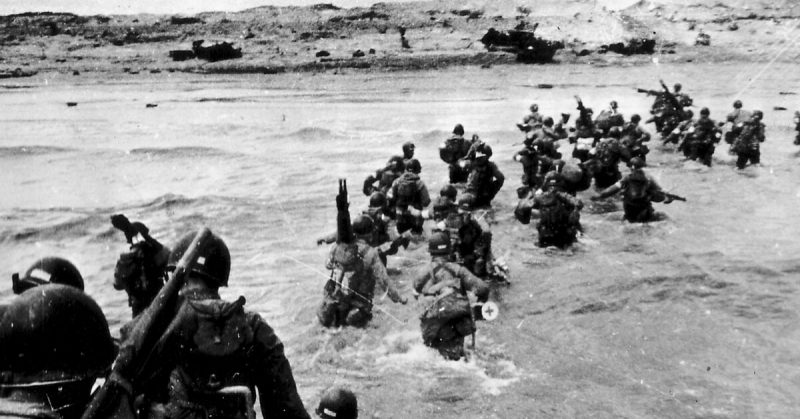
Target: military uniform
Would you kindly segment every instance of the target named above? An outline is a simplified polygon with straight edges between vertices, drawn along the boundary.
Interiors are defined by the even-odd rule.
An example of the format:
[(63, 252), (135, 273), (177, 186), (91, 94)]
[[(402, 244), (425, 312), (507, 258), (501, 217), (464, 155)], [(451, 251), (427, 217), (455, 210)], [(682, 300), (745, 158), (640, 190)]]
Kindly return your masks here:
[(332, 248), (326, 267), (331, 270), (331, 278), (325, 284), (323, 302), (318, 312), (318, 318), (325, 327), (337, 327), (347, 325), (357, 327), (364, 327), (372, 318), (372, 304), (376, 286), (387, 290), (391, 300), (395, 302), (405, 302), (404, 298), (400, 295), (394, 282), (389, 278), (385, 267), (381, 261), (377, 250), (368, 245), (361, 237), (353, 244), (339, 243)]
[(538, 242), (539, 247), (555, 246), (564, 248), (573, 243), (580, 228), (580, 210), (583, 205), (580, 200), (567, 193), (558, 191), (554, 187), (536, 194), (533, 199), (532, 208), (539, 210), (540, 216), (537, 224)]
[(115, 267), (113, 287), (118, 290), (125, 290), (128, 296), (128, 303), (131, 308), (133, 317), (138, 316), (153, 300), (165, 283), (166, 277), (165, 268), (170, 250), (156, 242), (152, 244), (146, 241), (131, 245), (130, 252), (121, 254)]
[(489, 294), (489, 288), (482, 280), (458, 264), (446, 261), (446, 255), (436, 255), (431, 262), (420, 271), (413, 281), (413, 289), (424, 296), (422, 301), (426, 308), (420, 317), (424, 345), (437, 349), (445, 358), (456, 360), (464, 356), (464, 337), (474, 333), (476, 329), (467, 293), (471, 290), (477, 297), (478, 301), (487, 301)]
[(408, 206), (420, 211), (426, 207), (431, 203), (430, 195), (424, 182), (420, 179), (419, 175), (410, 171), (406, 171), (400, 177), (395, 180), (387, 194), (389, 201), (394, 203), (396, 208), (397, 230), (400, 234), (410, 229), (413, 233), (422, 234), (422, 228), (423, 220), (414, 216), (408, 211)]
[(751, 118), (742, 128), (741, 132), (732, 145), (732, 151), (737, 154), (737, 158), (736, 165), (738, 169), (743, 169), (748, 164), (748, 160), (752, 164), (756, 164), (760, 163), (760, 143), (765, 142), (765, 125), (762, 123)]
[(617, 183), (598, 194), (598, 198), (606, 197), (623, 190), (623, 198), (624, 218), (631, 222), (645, 222), (649, 221), (653, 218), (654, 212), (651, 202), (662, 202), (666, 198), (661, 188), (652, 177), (644, 173), (640, 168), (634, 170)]
[(720, 134), (715, 122), (707, 116), (702, 115), (693, 125), (690, 129), (690, 132), (685, 141), (689, 143), (684, 145), (684, 150), (689, 152), (687, 157), (692, 160), (698, 160), (707, 166), (711, 166), (711, 159), (715, 150), (715, 145), (719, 140)]
[(452, 184), (465, 182), (469, 172), (465, 169), (466, 163), (464, 160), (467, 156), (471, 147), (471, 143), (462, 136), (464, 135), (453, 134), (451, 137), (442, 142), (439, 148), (439, 153), (441, 160), (448, 164), (449, 176), (449, 182)]
[(504, 183), (504, 176), (495, 163), (487, 160), (483, 162), (476, 161), (473, 166), (467, 181), (466, 192), (473, 194), (476, 198), (475, 205), (477, 207), (488, 206), (502, 187)]
[(624, 149), (617, 138), (603, 138), (597, 145), (595, 149), (594, 158), (595, 162), (593, 163), (596, 167), (593, 173), (596, 188), (601, 189), (606, 188), (621, 178), (621, 174), (618, 166), (620, 161), (626, 161), (630, 159), (627, 149)]

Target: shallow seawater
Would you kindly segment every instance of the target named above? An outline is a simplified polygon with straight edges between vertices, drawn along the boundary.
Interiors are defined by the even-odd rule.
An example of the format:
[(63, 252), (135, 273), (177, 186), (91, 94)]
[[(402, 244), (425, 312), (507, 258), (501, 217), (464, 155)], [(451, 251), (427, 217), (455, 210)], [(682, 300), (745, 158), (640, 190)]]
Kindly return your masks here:
[[(283, 340), (305, 404), (312, 412), (323, 389), (336, 382), (356, 390), (363, 417), (398, 418), (661, 417), (795, 417), (800, 403), (800, 329), (798, 323), (799, 225), (792, 219), (800, 202), (798, 147), (793, 145), (792, 116), (797, 97), (778, 93), (798, 89), (800, 81), (793, 65), (776, 65), (756, 77), (762, 65), (687, 65), (631, 67), (559, 66), (501, 66), (428, 72), (203, 76), (182, 74), (73, 76), (45, 74), (0, 83), (0, 166), (0, 258), (8, 263), (1, 276), (24, 270), (37, 258), (53, 254), (73, 261), (84, 275), (88, 292), (102, 305), (114, 332), (130, 317), (126, 296), (111, 287), (116, 257), (127, 249), (123, 236), (110, 225), (109, 216), (119, 212), (146, 223), (155, 237), (169, 246), (186, 231), (206, 225), (225, 239), (234, 259), (228, 297), (246, 295), (249, 309), (261, 312)], [(336, 178), (349, 179), (352, 214), (367, 206), (360, 185), (408, 140), (416, 143), (426, 185), (435, 196), (446, 180), (446, 169), (435, 149), (458, 122), (490, 144), (507, 181), (487, 218), (493, 226), (495, 254), (505, 256), (512, 273), (512, 286), (492, 291), (502, 313), (495, 322), (480, 322), (470, 362), (445, 361), (422, 344), (417, 320), (422, 307), (381, 302), (368, 329), (331, 332), (318, 326), (315, 313), (327, 275), (323, 264), (328, 249), (315, 246), (316, 238), (335, 229)], [(723, 119), (737, 93), (747, 108), (764, 110), (768, 138), (762, 149), (762, 165), (737, 171), (724, 143), (718, 147), (712, 168), (684, 161), (671, 149), (652, 144), (648, 170), (664, 188), (689, 200), (656, 207), (666, 220), (639, 226), (622, 222), (619, 202), (601, 206), (587, 200), (593, 191), (583, 192), (585, 236), (568, 252), (535, 247), (535, 228), (517, 223), (512, 216), (521, 169), (511, 158), (522, 138), (514, 126), (534, 100), (545, 115), (576, 114), (574, 94), (597, 112), (615, 98), (624, 114), (648, 114), (650, 99), (633, 88), (657, 89), (659, 79), (681, 83), (699, 107), (708, 106), (714, 119)], [(424, 240), (388, 260), (393, 276), (407, 292), (415, 271), (428, 259)], [(10, 299), (10, 280), (0, 297)]]

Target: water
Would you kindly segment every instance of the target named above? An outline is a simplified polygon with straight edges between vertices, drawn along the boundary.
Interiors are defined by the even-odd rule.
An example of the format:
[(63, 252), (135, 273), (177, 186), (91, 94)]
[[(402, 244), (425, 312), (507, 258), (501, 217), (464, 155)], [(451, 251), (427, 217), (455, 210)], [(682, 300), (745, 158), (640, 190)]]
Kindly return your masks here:
[[(629, 67), (527, 66), (454, 69), (440, 72), (214, 76), (167, 73), (155, 75), (38, 75), (30, 79), (4, 80), (0, 86), (0, 166), (0, 258), (8, 262), (0, 276), (7, 278), (46, 254), (65, 257), (77, 265), (86, 279), (88, 293), (101, 304), (114, 332), (130, 317), (126, 296), (111, 287), (117, 255), (126, 250), (123, 236), (110, 225), (109, 215), (120, 212), (147, 224), (155, 238), (169, 245), (188, 230), (206, 225), (226, 239), (234, 260), (227, 298), (246, 295), (249, 309), (261, 312), (285, 343), (304, 402), (312, 412), (323, 389), (334, 383), (349, 385), (358, 395), (363, 417), (399, 418), (624, 417), (794, 417), (798, 414), (800, 382), (797, 275), (800, 270), (798, 224), (791, 221), (799, 200), (797, 156), (791, 122), (796, 96), (778, 94), (799, 89), (794, 66), (773, 67), (740, 93), (746, 108), (764, 109), (768, 138), (762, 149), (764, 165), (737, 172), (724, 144), (718, 147), (713, 168), (683, 161), (669, 149), (653, 146), (648, 171), (667, 189), (689, 200), (657, 207), (668, 219), (643, 226), (621, 223), (621, 213), (589, 203), (590, 191), (583, 193), (585, 235), (571, 252), (536, 249), (534, 228), (516, 223), (511, 214), (522, 168), (510, 159), (521, 137), (514, 126), (534, 100), (547, 115), (575, 111), (574, 93), (597, 111), (616, 98), (623, 113), (646, 113), (650, 98), (635, 92), (633, 87), (656, 88), (658, 78), (681, 83), (699, 106), (709, 106), (715, 119), (723, 119), (734, 97), (760, 69), (755, 64)], [(383, 302), (369, 328), (331, 333), (318, 326), (314, 313), (323, 293), (325, 248), (315, 246), (316, 238), (335, 229), (336, 178), (349, 179), (353, 214), (367, 205), (360, 183), (408, 141), (415, 141), (428, 188), (436, 195), (448, 175), (435, 149), (458, 121), (488, 142), (507, 181), (488, 217), (494, 227), (495, 251), (509, 262), (513, 285), (492, 294), (502, 310), (499, 320), (479, 323), (474, 356), (469, 363), (445, 361), (421, 344), (418, 322), (421, 307)], [(427, 259), (424, 241), (388, 260), (393, 276), (407, 292), (415, 270)], [(0, 301), (11, 298), (9, 285), (0, 292)], [(554, 89), (535, 89), (538, 83), (554, 84)], [(772, 111), (777, 104), (791, 111)]]

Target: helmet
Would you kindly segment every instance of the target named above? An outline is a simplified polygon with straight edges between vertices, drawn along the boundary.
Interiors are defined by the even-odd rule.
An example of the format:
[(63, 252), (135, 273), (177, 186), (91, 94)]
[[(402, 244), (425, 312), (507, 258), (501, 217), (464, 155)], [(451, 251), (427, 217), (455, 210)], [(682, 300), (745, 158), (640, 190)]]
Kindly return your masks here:
[(420, 162), (416, 159), (410, 159), (406, 165), (406, 171), (410, 171), (414, 173), (419, 174), (421, 171), (421, 166)]
[(451, 211), (455, 206), (454, 202), (448, 197), (444, 196), (439, 196), (433, 200), (432, 207), (434, 213), (435, 219), (437, 215), (443, 215), (440, 213)]
[(356, 235), (365, 235), (369, 234), (373, 231), (374, 223), (371, 217), (362, 214), (358, 216), (353, 220), (352, 225), (353, 233)]
[(356, 419), (358, 415), (357, 399), (353, 392), (347, 389), (339, 387), (332, 387), (325, 391), (316, 410), (316, 414), (325, 419)]
[(406, 142), (402, 145), (402, 149), (403, 153), (406, 157), (412, 157), (415, 149), (415, 145), (411, 142)]
[(589, 114), (593, 114), (593, 112), (592, 108), (587, 107), (586, 109), (585, 107), (585, 112)]
[(429, 240), (429, 253), (432, 255), (446, 255), (450, 253), (450, 240), (449, 236), (445, 233), (440, 231), (435, 231), (431, 236)]
[(630, 119), (631, 121), (632, 122), (637, 123), (641, 121), (641, 116), (638, 114), (633, 114)]
[(46, 284), (24, 292), (14, 299), (5, 309), (0, 323), (0, 375), (11, 377), (12, 384), (28, 384), (52, 381), (93, 379), (104, 374), (114, 360), (115, 351), (106, 320), (101, 309), (91, 297), (74, 287), (58, 284)]
[(634, 157), (630, 159), (629, 163), (629, 167), (633, 169), (637, 169), (641, 168), (645, 166), (645, 161), (639, 157)]
[(692, 110), (690, 109), (688, 109), (684, 111), (684, 114), (687, 119), (692, 118), (694, 114)]
[[(212, 281), (216, 286), (227, 286), (228, 282), (231, 264), (230, 254), (227, 246), (223, 240), (218, 236), (212, 233), (210, 238), (200, 253), (197, 261), (192, 267), (191, 272), (198, 274), (203, 277)], [(198, 232), (190, 232), (183, 236), (174, 247), (168, 261), (167, 268), (174, 269), (196, 236)]]
[(12, 275), (13, 286), (12, 286), (14, 294), (19, 294), (30, 288), (48, 283), (70, 285), (82, 291), (84, 290), (84, 281), (78, 269), (70, 262), (65, 259), (58, 257), (46, 257), (36, 261), (26, 272), (24, 277), (20, 279), (18, 274)]
[(554, 121), (552, 117), (546, 117), (543, 121), (543, 125), (550, 127), (554, 125)]
[(708, 116), (710, 113), (709, 109), (707, 107), (703, 107), (700, 111), (700, 115), (703, 116)]
[(530, 110), (533, 112), (537, 112), (539, 108), (538, 109), (538, 104), (534, 103), (530, 105)]
[(464, 129), (462, 125), (463, 124), (457, 123), (459, 124), (456, 124), (452, 132), (453, 134), (458, 135), (464, 135)]
[(457, 196), (457, 189), (452, 184), (448, 184), (444, 186), (443, 186), (440, 192), (440, 196), (446, 197), (450, 199), (451, 201), (455, 201)]
[(393, 156), (387, 161), (387, 166), (393, 166), (397, 169), (403, 170), (404, 166), (404, 160), (402, 156)]
[(493, 152), (492, 153), (492, 148), (487, 144), (483, 143), (476, 148), (476, 157), (480, 157), (485, 156), (487, 159), (492, 156)]
[(475, 195), (466, 191), (458, 200), (458, 209), (470, 210), (474, 207), (476, 199)]
[(680, 83), (675, 83), (674, 86), (674, 91), (677, 92), (681, 90), (682, 86)]
[(733, 103), (733, 107), (737, 109), (740, 109), (742, 106), (742, 102), (739, 100), (735, 100)]
[(622, 131), (620, 127), (616, 126), (609, 128), (609, 136), (613, 138), (620, 138), (622, 133)]
[(612, 109), (616, 109), (618, 108), (618, 104), (617, 101), (613, 100), (610, 102), (610, 106)]
[(386, 198), (385, 194), (379, 191), (373, 193), (370, 197), (369, 204), (370, 207), (377, 207), (381, 208), (385, 206), (386, 204)]

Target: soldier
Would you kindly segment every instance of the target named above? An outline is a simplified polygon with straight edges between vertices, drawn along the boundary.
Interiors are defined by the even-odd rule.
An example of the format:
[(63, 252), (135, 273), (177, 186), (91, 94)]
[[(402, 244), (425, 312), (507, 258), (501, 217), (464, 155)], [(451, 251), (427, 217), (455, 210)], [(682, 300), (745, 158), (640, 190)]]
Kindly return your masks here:
[(412, 142), (408, 141), (410, 142), (406, 142), (402, 145), (403, 161), (404, 165), (407, 165), (414, 157), (415, 150), (415, 146)]
[(418, 160), (412, 159), (408, 162), (405, 173), (394, 181), (387, 194), (389, 201), (394, 203), (395, 207), (396, 227), (399, 234), (409, 230), (415, 234), (421, 234), (423, 231), (422, 227), (423, 223), (422, 219), (413, 215), (409, 208), (413, 208), (417, 211), (421, 211), (430, 204), (431, 200), (425, 183), (420, 178), (421, 166)]
[(448, 164), (449, 172), (449, 180), (451, 184), (462, 183), (466, 181), (469, 173), (465, 168), (465, 164), (464, 160), (467, 156), (471, 146), (471, 143), (463, 137), (464, 133), (464, 129), (461, 124), (457, 124), (453, 130), (453, 135), (442, 143), (439, 148), (439, 154), (441, 159)]
[(622, 127), (622, 136), (621, 145), (627, 149), (631, 157), (639, 157), (645, 160), (649, 150), (648, 146), (644, 143), (649, 141), (651, 137), (649, 133), (642, 128), (639, 124), (641, 117), (637, 114), (633, 114), (629, 122)]
[(538, 240), (538, 247), (556, 246), (563, 249), (575, 242), (577, 234), (580, 230), (580, 210), (583, 206), (582, 202), (573, 196), (558, 189), (556, 178), (550, 178), (545, 184), (543, 189), (521, 201), (514, 213), (523, 224), (527, 224), (530, 220), (532, 209), (539, 210), (539, 220), (537, 224)]
[(617, 181), (622, 177), (618, 166), (620, 161), (628, 161), (630, 157), (628, 150), (620, 145), (621, 131), (618, 127), (613, 127), (609, 132), (609, 136), (598, 142), (593, 154), (593, 160), (586, 163), (595, 180), (595, 187), (598, 189), (606, 188)]
[(53, 283), (41, 285), (23, 292), (12, 300), (0, 315), (0, 415), (4, 418), (30, 418), (75, 419), (80, 418), (90, 398), (92, 387), (96, 379), (105, 375), (114, 360), (115, 350), (103, 312), (94, 300), (75, 287)]
[[(145, 394), (153, 403), (150, 407), (150, 415), (163, 414), (169, 418), (250, 418), (255, 416), (253, 409), (257, 389), (263, 417), (298, 418), (309, 418), (297, 391), (290, 365), (284, 354), (283, 344), (271, 328), (258, 313), (244, 310), (245, 298), (240, 296), (235, 302), (221, 300), (218, 288), (227, 286), (230, 272), (230, 254), (227, 246), (221, 238), (211, 233), (207, 242), (199, 244), (197, 261), (187, 268), (179, 305), (164, 332), (140, 369), (139, 379), (134, 383), (133, 394)], [(168, 264), (169, 269), (175, 269), (185, 253), (196, 250), (190, 248), (197, 234), (193, 232), (182, 237), (173, 248)], [(133, 341), (127, 340), (121, 345), (120, 354), (138, 351)]]
[(465, 356), (464, 338), (474, 333), (476, 329), (467, 292), (473, 292), (479, 302), (487, 302), (490, 289), (482, 280), (471, 273), (465, 268), (448, 260), (450, 252), (450, 239), (444, 232), (434, 232), (429, 239), (429, 251), (432, 261), (420, 271), (413, 281), (414, 296), (419, 299), (421, 293), (423, 297), (420, 301), (426, 306), (425, 310), (420, 317), (423, 341), (425, 345), (438, 350), (441, 355), (450, 360), (457, 360)]
[[(403, 174), (405, 167), (402, 156), (392, 156), (389, 160), (384, 168), (376, 170), (375, 175), (368, 176), (364, 181), (363, 190), (364, 195), (369, 196), (374, 192), (379, 191), (385, 194), (387, 194), (394, 181)], [(379, 182), (376, 188), (375, 182)]]
[(596, 127), (592, 118), (593, 114), (593, 109), (585, 107), (579, 97), (575, 96), (578, 104), (579, 116), (575, 122), (575, 132), (569, 138), (570, 143), (574, 143), (575, 147), (571, 156), (578, 159), (583, 163), (590, 158), (590, 151), (594, 146), (597, 140), (603, 134)]
[(128, 295), (128, 303), (131, 308), (133, 317), (138, 316), (153, 300), (167, 279), (166, 266), (170, 250), (149, 235), (149, 229), (140, 222), (131, 223), (124, 215), (118, 214), (111, 217), (112, 224), (124, 233), (127, 241), (130, 245), (130, 252), (120, 254), (115, 267), (113, 287), (117, 290), (125, 290)]
[(607, 135), (609, 131), (612, 127), (622, 127), (625, 123), (623, 115), (618, 112), (618, 105), (616, 101), (611, 101), (608, 109), (602, 110), (595, 120), (597, 128), (602, 131), (603, 135)]
[(539, 114), (538, 110), (539, 110), (538, 104), (534, 103), (529, 106), (530, 113), (523, 117), (522, 123), (516, 125), (521, 131), (526, 132), (536, 128), (542, 124), (543, 117)]
[(526, 145), (514, 155), (513, 159), (522, 165), (523, 171), (521, 178), (521, 186), (517, 190), (518, 197), (521, 198), (527, 195), (528, 191), (537, 189), (541, 183), (541, 165), (540, 163), (543, 158), (539, 153), (537, 148), (532, 144)]
[(732, 145), (734, 140), (738, 137), (745, 123), (749, 120), (752, 115), (752, 113), (746, 110), (742, 109), (742, 102), (736, 99), (733, 103), (733, 111), (726, 116), (726, 123), (730, 124), (724, 136), (725, 142)]
[(493, 263), (494, 259), (491, 247), (492, 241), (492, 235), (488, 223), (481, 217), (475, 218), (469, 210), (474, 207), (475, 196), (469, 193), (465, 193), (459, 198), (456, 213), (451, 213), (444, 221), (444, 226), (451, 240), (451, 260), (460, 264), (481, 278), (502, 277), (496, 270)]
[(800, 145), (800, 111), (795, 111), (794, 117), (793, 121), (795, 125), (795, 130), (797, 133), (794, 142), (795, 145)]
[(684, 119), (678, 123), (676, 127), (665, 136), (663, 136), (663, 146), (669, 143), (678, 144), (678, 150), (684, 150), (684, 154), (688, 156), (688, 148), (681, 147), (685, 140), (689, 130), (695, 122), (693, 118), (693, 111), (689, 109), (684, 112)]
[(631, 172), (618, 182), (590, 198), (594, 201), (599, 200), (623, 190), (623, 204), (625, 221), (640, 223), (651, 221), (654, 217), (654, 211), (651, 202), (663, 202), (668, 205), (673, 199), (686, 200), (675, 195), (664, 193), (655, 180), (643, 171), (644, 161), (637, 157), (630, 160)]
[(355, 394), (347, 388), (339, 387), (331, 387), (325, 391), (320, 401), (316, 410), (316, 414), (322, 419), (357, 419), (358, 415), (358, 406)]
[[(673, 94), (677, 100), (681, 107), (681, 108), (691, 106), (693, 103), (693, 99), (687, 94), (682, 92), (682, 85), (679, 83), (675, 83), (673, 87)], [(662, 84), (663, 86), (663, 81)]]
[(362, 215), (353, 220), (352, 229), (355, 241), (349, 242), (340, 241), (331, 250), (326, 266), (331, 272), (331, 278), (326, 282), (324, 301), (318, 312), (318, 318), (324, 327), (339, 327), (343, 326), (364, 327), (372, 318), (373, 297), (377, 286), (388, 290), (388, 295), (392, 301), (405, 304), (408, 300), (400, 295), (394, 283), (389, 279), (385, 266), (381, 263), (378, 251), (367, 243), (366, 239), (371, 235), (373, 226), (370, 217)]
[(565, 139), (569, 137), (566, 126), (570, 118), (570, 114), (566, 113), (562, 113), (559, 122), (555, 124), (553, 128), (553, 132), (557, 135), (559, 139)]
[(737, 158), (736, 165), (738, 169), (744, 169), (749, 161), (752, 164), (760, 164), (760, 143), (765, 142), (765, 126), (761, 121), (763, 117), (763, 112), (756, 110), (742, 128), (741, 132), (732, 145), (732, 151), (737, 154)]
[(491, 202), (502, 187), (504, 182), (504, 176), (495, 163), (489, 160), (492, 155), (492, 148), (487, 144), (483, 143), (475, 146), (475, 157), (473, 165), (467, 181), (466, 191), (474, 195), (476, 207), (490, 206)]
[(698, 160), (702, 163), (710, 167), (712, 156), (715, 150), (715, 144), (720, 141), (721, 135), (715, 122), (709, 118), (710, 113), (709, 109), (704, 107), (700, 112), (700, 117), (689, 130), (689, 132), (682, 146), (685, 150), (688, 146), (688, 158), (691, 160)]
[(58, 257), (45, 257), (34, 262), (25, 273), (24, 277), (20, 278), (19, 273), (12, 274), (12, 289), (15, 294), (20, 294), (29, 289), (40, 285), (51, 284), (59, 284), (72, 286), (82, 291), (84, 290), (84, 281), (79, 271), (72, 263), (65, 259)]

